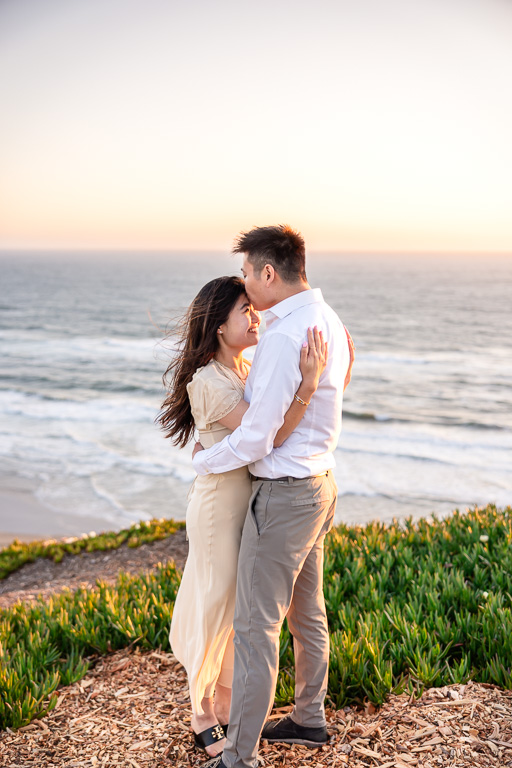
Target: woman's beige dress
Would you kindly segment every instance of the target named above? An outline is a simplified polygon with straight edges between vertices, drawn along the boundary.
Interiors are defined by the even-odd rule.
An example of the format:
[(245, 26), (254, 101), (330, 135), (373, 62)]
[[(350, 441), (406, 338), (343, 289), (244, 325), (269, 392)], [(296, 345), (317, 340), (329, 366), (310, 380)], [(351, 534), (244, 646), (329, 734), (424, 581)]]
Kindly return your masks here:
[[(221, 474), (197, 476), (191, 489), (186, 515), (186, 525), (189, 542), (189, 552), (173, 613), (170, 634), (170, 640), (173, 653), (187, 671), (193, 713), (202, 714), (202, 699), (213, 695), (216, 682), (231, 688), (233, 669), (233, 621), (235, 601), (237, 564), (242, 531), (251, 492), (251, 484), (247, 467)], [(187, 388), (193, 416), (201, 444), (207, 449), (231, 432), (217, 422), (226, 415), (243, 399), (244, 384), (232, 370), (214, 360), (195, 373)]]

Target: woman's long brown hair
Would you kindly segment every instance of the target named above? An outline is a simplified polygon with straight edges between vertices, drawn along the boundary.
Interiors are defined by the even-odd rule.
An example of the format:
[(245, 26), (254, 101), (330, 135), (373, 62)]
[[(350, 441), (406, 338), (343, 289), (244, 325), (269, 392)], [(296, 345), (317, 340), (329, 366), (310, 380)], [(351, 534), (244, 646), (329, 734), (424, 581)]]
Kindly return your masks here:
[(218, 340), (217, 331), (220, 325), (224, 324), (240, 296), (245, 293), (245, 284), (241, 278), (233, 276), (218, 277), (206, 284), (199, 292), (191, 304), (177, 333), (178, 339), (178, 353), (169, 365), (162, 378), (168, 393), (162, 404), (160, 413), (156, 420), (165, 432), (165, 437), (172, 438), (174, 444), (181, 447), (185, 446), (192, 436), (194, 423), (187, 391), (187, 384), (191, 381), (196, 370), (210, 362), (218, 348)]

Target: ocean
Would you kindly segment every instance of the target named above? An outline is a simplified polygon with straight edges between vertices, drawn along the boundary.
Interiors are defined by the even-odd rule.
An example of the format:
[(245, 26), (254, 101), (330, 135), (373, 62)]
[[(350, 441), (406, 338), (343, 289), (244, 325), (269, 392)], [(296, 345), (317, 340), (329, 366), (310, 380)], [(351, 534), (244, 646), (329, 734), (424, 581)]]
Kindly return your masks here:
[[(180, 451), (165, 438), (154, 423), (163, 395), (161, 377), (171, 354), (171, 342), (162, 340), (203, 283), (218, 275), (239, 273), (239, 258), (216, 253), (122, 254), (68, 254), (3, 253), (0, 257), (0, 491), (17, 478), (30, 484), (36, 497), (47, 508), (50, 528), (52, 511), (76, 520), (76, 534), (82, 532), (82, 519), (91, 515), (102, 520), (109, 530), (154, 517), (185, 518), (187, 491), (194, 477), (190, 447)], [(491, 502), (501, 506), (512, 504), (512, 264), (502, 257), (310, 255), (307, 275), (348, 326), (356, 345), (356, 362), (344, 402), (343, 430), (336, 453), (336, 476), (340, 493), (336, 520), (352, 524), (444, 514)]]

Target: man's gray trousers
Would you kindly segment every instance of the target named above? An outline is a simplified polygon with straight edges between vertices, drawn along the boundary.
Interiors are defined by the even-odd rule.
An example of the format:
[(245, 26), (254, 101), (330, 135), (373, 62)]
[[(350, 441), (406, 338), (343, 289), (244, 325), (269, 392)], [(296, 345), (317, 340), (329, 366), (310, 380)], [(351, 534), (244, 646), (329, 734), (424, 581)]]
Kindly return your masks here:
[(273, 704), (279, 664), (279, 640), (282, 624), (286, 616), (293, 637), (296, 668), (294, 722), (309, 727), (325, 726), (324, 701), (327, 689), (329, 653), (329, 640), (323, 590), (323, 548), (325, 535), (331, 529), (336, 503), (337, 489), (331, 470), (323, 475), (302, 479), (255, 480), (243, 533), (239, 559), (234, 627), (235, 633), (235, 657), (231, 711), (227, 742), (222, 759), (227, 768), (253, 768), (256, 764), (257, 749), (261, 731)]

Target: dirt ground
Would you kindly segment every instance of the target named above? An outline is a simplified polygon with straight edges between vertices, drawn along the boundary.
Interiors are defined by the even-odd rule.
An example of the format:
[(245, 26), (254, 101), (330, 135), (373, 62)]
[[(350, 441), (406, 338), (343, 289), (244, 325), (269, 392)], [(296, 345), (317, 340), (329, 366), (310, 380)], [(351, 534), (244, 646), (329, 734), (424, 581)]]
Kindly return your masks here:
[(55, 563), (51, 560), (40, 558), (34, 562), (25, 565), (0, 582), (0, 608), (5, 608), (19, 600), (26, 601), (34, 601), (39, 594), (44, 598), (68, 588), (72, 590), (82, 587), (93, 588), (97, 579), (113, 584), (121, 570), (133, 574), (152, 569), (159, 563), (172, 559), (181, 570), (184, 566), (188, 551), (185, 530), (179, 530), (174, 534), (165, 539), (140, 546), (136, 548), (130, 548), (126, 544), (115, 550), (66, 555), (60, 563)]

